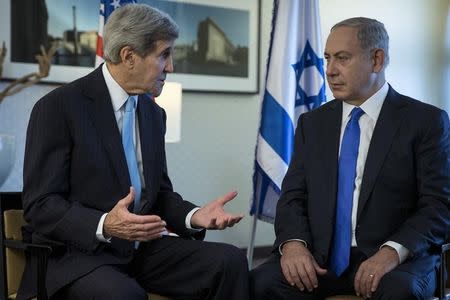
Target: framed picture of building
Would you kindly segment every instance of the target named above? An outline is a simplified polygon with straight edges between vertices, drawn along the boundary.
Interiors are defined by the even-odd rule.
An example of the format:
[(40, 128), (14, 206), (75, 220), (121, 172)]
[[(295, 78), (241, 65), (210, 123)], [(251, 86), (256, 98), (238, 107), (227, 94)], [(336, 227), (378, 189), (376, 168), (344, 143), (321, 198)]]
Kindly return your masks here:
[(210, 1), (204, 0), (176, 1), (150, 0), (146, 3), (165, 11), (180, 25), (180, 35), (175, 44), (175, 53), (174, 57), (175, 73), (171, 76), (172, 80), (181, 82), (185, 88), (206, 91), (243, 92), (254, 93), (258, 92), (259, 34), (259, 0), (248, 1), (236, 0), (220, 0)]
[[(175, 41), (174, 61), (175, 73), (168, 75), (168, 80), (182, 83), (183, 91), (257, 93), (259, 80), (259, 15), (260, 5), (259, 0), (246, 1), (236, 0), (138, 0), (137, 3), (145, 3), (168, 13), (180, 27), (180, 37)], [(0, 27), (8, 29), (0, 31), (0, 42), (5, 40), (8, 51), (3, 65), (3, 78), (15, 79), (37, 70), (35, 55), (40, 53), (40, 44), (48, 49), (53, 43), (58, 46), (52, 61), (50, 75), (43, 81), (63, 83), (68, 82), (85, 75), (94, 69), (98, 26), (100, 1), (74, 0), (0, 0), (1, 9), (0, 16)]]

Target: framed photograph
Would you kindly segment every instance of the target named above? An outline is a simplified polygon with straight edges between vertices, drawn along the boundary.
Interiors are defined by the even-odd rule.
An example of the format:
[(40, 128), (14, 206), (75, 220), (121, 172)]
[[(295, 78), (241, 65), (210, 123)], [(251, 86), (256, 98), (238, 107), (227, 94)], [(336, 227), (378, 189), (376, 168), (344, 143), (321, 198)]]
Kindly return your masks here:
[[(175, 72), (168, 75), (168, 81), (181, 83), (184, 91), (247, 93), (257, 93), (259, 80), (259, 32), (260, 0), (245, 1), (237, 0), (138, 0), (137, 3), (145, 3), (168, 13), (180, 27), (180, 37), (175, 41), (174, 62)], [(99, 1), (75, 0), (0, 0), (0, 28), (4, 28), (0, 33), (0, 42), (6, 42), (7, 52), (3, 66), (3, 78), (14, 79), (36, 71), (38, 67), (35, 55), (40, 53), (40, 44), (47, 49), (54, 43), (58, 46), (53, 58), (49, 77), (42, 80), (49, 82), (66, 83), (85, 75), (94, 70), (99, 16)]]

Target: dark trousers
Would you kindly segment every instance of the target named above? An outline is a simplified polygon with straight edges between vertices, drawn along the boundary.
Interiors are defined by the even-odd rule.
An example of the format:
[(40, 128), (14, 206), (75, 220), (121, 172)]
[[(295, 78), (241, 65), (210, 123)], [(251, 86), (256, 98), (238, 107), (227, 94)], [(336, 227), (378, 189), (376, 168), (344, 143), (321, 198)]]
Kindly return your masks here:
[[(281, 269), (279, 254), (273, 254), (267, 261), (250, 272), (250, 298), (256, 300), (263, 300), (294, 299), (298, 300), (315, 299), (323, 299), (326, 297), (339, 294), (350, 295), (355, 295), (354, 284), (354, 278), (360, 264), (367, 259), (365, 255), (353, 248), (352, 250), (349, 268), (338, 278), (330, 271), (324, 276), (318, 276), (318, 288), (310, 292), (306, 291), (302, 292), (296, 287), (290, 286), (285, 279)], [(403, 270), (395, 269), (383, 276), (375, 293), (373, 293), (371, 299), (382, 300), (398, 300), (421, 299), (427, 299), (434, 293), (436, 286), (436, 272), (433, 270), (422, 276), (418, 276)]]
[(231, 245), (170, 237), (165, 237), (148, 243), (141, 243), (132, 262), (126, 266), (114, 265), (107, 265), (99, 267), (76, 281), (55, 295), (58, 299), (147, 299), (147, 291), (171, 297), (175, 299), (240, 299), (244, 300), (249, 298), (248, 291), (248, 267), (246, 259), (242, 251)]

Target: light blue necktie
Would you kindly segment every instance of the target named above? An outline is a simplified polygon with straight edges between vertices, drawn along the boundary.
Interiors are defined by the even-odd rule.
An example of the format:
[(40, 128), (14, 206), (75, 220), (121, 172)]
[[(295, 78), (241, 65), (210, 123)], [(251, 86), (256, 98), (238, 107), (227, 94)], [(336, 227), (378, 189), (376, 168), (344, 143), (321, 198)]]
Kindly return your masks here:
[(141, 191), (141, 182), (138, 167), (135, 148), (133, 142), (134, 131), (133, 130), (135, 122), (135, 114), (136, 100), (134, 96), (130, 96), (127, 101), (125, 107), (125, 111), (123, 116), (122, 139), (123, 146), (125, 153), (127, 164), (132, 186), (133, 186), (135, 190), (134, 209), (134, 213), (138, 213), (140, 205)]
[(330, 261), (330, 268), (339, 276), (346, 270), (349, 265), (352, 232), (351, 223), (353, 196), (355, 186), (356, 168), (360, 138), (359, 118), (365, 113), (360, 107), (356, 107), (352, 110), (350, 119), (346, 126), (342, 141), (339, 160), (338, 181), (338, 186), (336, 210), (336, 215), (334, 231), (334, 237)]

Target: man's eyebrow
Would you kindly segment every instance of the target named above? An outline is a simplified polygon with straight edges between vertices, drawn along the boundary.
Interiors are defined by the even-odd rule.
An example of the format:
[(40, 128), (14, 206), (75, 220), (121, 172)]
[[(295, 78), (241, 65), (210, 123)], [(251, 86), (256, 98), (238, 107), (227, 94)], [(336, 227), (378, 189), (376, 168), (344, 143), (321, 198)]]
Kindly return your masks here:
[(341, 55), (351, 55), (351, 53), (347, 51), (343, 50), (339, 51), (335, 53), (331, 54), (325, 51), (324, 54), (324, 56), (333, 56), (335, 57)]
[(163, 49), (162, 49), (160, 53), (162, 54), (171, 53), (173, 52), (173, 47), (169, 47), (171, 46), (167, 47)]

